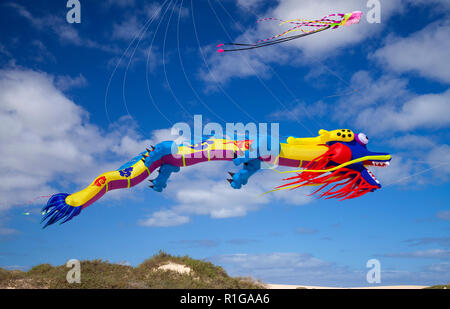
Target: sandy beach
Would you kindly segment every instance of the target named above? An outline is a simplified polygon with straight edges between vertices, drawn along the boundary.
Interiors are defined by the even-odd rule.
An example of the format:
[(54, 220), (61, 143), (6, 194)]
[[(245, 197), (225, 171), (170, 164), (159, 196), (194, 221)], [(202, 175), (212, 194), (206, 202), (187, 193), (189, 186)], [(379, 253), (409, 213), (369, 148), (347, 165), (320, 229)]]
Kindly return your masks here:
[(266, 284), (266, 286), (270, 289), (295, 289), (299, 288), (314, 289), (422, 289), (427, 287), (428, 286), (410, 285), (388, 286), (384, 286), (362, 287), (353, 287), (349, 288), (339, 287), (332, 287), (316, 286), (294, 285), (272, 284)]

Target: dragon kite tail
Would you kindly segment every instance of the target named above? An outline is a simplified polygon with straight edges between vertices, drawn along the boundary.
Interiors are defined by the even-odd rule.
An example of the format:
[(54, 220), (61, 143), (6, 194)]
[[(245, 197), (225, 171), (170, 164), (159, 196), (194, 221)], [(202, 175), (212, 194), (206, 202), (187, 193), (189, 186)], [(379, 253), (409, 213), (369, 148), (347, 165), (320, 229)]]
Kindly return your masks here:
[(47, 205), (42, 209), (43, 215), (41, 223), (45, 222), (44, 228), (57, 222), (64, 223), (78, 215), (86, 208), (98, 200), (109, 191), (117, 189), (130, 188), (142, 182), (156, 170), (159, 170), (156, 178), (150, 180), (150, 188), (157, 192), (162, 192), (167, 185), (168, 180), (172, 173), (179, 172), (182, 167), (215, 160), (222, 160), (233, 161), (236, 166), (243, 164), (242, 170), (236, 173), (228, 173), (232, 177), (228, 180), (232, 188), (238, 189), (247, 184), (249, 178), (261, 168), (261, 162), (258, 158), (238, 157), (238, 153), (248, 152), (252, 141), (247, 140), (239, 141), (223, 139), (212, 139), (203, 136), (201, 142), (193, 145), (179, 145), (171, 141), (162, 142), (141, 153), (115, 171), (111, 171), (100, 175), (86, 188), (73, 194), (59, 193), (52, 196), (48, 201)]
[(98, 200), (109, 191), (117, 189), (133, 187), (145, 180), (154, 170), (160, 168), (160, 172), (157, 178), (153, 180), (154, 184), (150, 186), (156, 191), (161, 191), (165, 187), (164, 178), (166, 181), (172, 172), (177, 172), (180, 168), (167, 164), (163, 164), (161, 158), (170, 154), (174, 151), (174, 142), (162, 142), (155, 147), (152, 146), (144, 152), (141, 153), (115, 171), (111, 171), (100, 175), (86, 188), (73, 194), (59, 193), (52, 196), (42, 210), (43, 216), (41, 223), (45, 222), (44, 228), (58, 222), (62, 224), (77, 216), (86, 208)]

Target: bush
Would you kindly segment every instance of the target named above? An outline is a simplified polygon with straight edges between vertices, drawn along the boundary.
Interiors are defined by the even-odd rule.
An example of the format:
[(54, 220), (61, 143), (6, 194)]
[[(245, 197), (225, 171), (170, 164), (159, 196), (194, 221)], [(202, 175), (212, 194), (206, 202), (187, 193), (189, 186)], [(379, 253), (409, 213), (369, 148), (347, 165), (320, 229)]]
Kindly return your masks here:
[[(55, 266), (48, 264), (37, 265), (27, 272), (14, 273), (0, 268), (0, 286), (16, 288), (51, 288), (74, 289), (124, 289), (128, 288), (137, 289), (194, 289), (198, 288), (249, 289), (264, 289), (264, 284), (255, 281), (251, 278), (231, 278), (222, 267), (213, 265), (212, 263), (193, 259), (187, 256), (180, 257), (161, 252), (144, 261), (137, 267), (133, 267), (100, 260), (81, 261), (81, 283), (68, 283), (66, 279), (68, 269), (65, 265)], [(190, 273), (180, 273), (158, 269), (161, 265), (172, 263), (184, 265), (191, 269)]]

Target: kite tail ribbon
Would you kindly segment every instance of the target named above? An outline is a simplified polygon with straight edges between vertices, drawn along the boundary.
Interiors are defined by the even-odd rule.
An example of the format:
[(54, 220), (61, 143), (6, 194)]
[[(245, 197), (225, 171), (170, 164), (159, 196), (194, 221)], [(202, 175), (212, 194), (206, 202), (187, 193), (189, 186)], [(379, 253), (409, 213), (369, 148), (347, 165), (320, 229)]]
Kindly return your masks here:
[[(265, 39), (259, 40), (252, 44), (244, 43), (222, 43), (217, 45), (218, 51), (216, 52), (221, 53), (235, 51), (249, 50), (287, 42), (296, 39), (324, 31), (330, 29), (336, 29), (342, 26), (348, 26), (359, 23), (363, 13), (359, 11), (343, 14), (331, 14), (317, 20), (295, 19), (286, 21), (273, 18), (267, 18), (258, 20), (258, 22), (270, 20), (281, 21), (280, 25), (287, 24), (294, 24), (295, 26), (281, 33)], [(294, 32), (301, 32), (301, 34), (286, 36), (288, 34)]]

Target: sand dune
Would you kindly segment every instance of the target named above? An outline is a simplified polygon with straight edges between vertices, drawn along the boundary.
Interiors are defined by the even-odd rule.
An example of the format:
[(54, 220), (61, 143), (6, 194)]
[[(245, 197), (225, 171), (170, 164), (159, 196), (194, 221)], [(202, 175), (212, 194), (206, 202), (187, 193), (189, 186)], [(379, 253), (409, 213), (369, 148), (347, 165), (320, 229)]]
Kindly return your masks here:
[(176, 263), (175, 263), (170, 262), (156, 268), (159, 270), (162, 270), (167, 271), (165, 270), (177, 272), (181, 274), (189, 274), (191, 271), (191, 269), (185, 265)]

